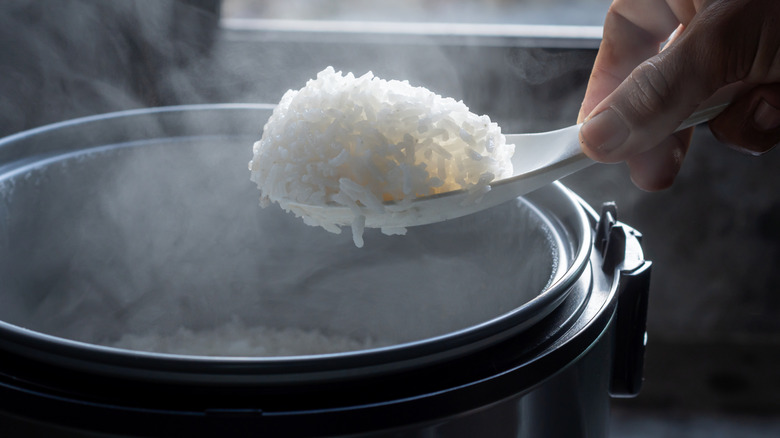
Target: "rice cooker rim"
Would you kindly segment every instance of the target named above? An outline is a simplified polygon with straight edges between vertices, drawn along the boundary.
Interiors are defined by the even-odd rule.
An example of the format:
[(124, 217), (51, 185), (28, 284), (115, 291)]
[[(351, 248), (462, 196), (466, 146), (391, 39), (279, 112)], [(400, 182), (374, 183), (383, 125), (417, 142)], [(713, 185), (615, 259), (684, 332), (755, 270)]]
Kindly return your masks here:
[[(465, 354), (511, 336), (532, 326), (560, 305), (567, 297), (572, 284), (581, 276), (587, 265), (592, 239), (592, 230), (588, 216), (578, 197), (558, 182), (538, 192), (547, 194), (548, 202), (556, 202), (551, 212), (544, 213), (545, 218), (568, 215), (573, 217), (569, 232), (580, 240), (573, 243), (571, 237), (567, 242), (575, 246), (571, 264), (561, 277), (543, 293), (518, 308), (483, 323), (440, 336), (382, 348), (324, 355), (265, 358), (188, 356), (123, 350), (75, 341), (29, 330), (0, 321), (1, 344), (23, 355), (77, 369), (85, 368), (102, 374), (135, 375), (140, 378), (167, 380), (179, 373), (185, 380), (196, 379), (211, 380), (216, 376), (222, 376), (224, 382), (252, 380), (309, 380), (309, 375), (323, 377), (322, 370), (335, 371), (337, 378), (343, 369), (355, 370), (356, 365), (373, 367), (372, 374), (389, 363), (394, 371), (401, 364), (416, 366)], [(240, 114), (256, 120), (258, 112), (270, 113), (274, 105), (262, 104), (219, 104), (215, 105), (189, 105), (125, 111), (81, 118), (49, 125), (0, 139), (0, 154), (32, 138), (59, 133), (63, 130), (80, 130), (107, 122), (114, 123), (141, 118), (141, 122), (151, 115), (155, 118), (182, 115), (188, 117), (196, 113), (211, 114), (215, 112), (232, 117)], [(291, 373), (290, 370), (299, 370), (302, 374)]]
[[(96, 399), (95, 389), (86, 385), (81, 393), (58, 393), (40, 382), (32, 382), (32, 387), (19, 389), (9, 387), (5, 370), (0, 371), (0, 394), (10, 392), (4, 399), (14, 403), (14, 409), (27, 409), (44, 419), (66, 415), (66, 424), (98, 430), (111, 431), (121, 426), (123, 433), (143, 433), (149, 425), (160, 421), (179, 430), (201, 431), (204, 424), (215, 426), (224, 431), (242, 424), (252, 424), (270, 431), (285, 431), (297, 436), (322, 433), (325, 427), (335, 433), (351, 433), (366, 427), (376, 430), (447, 418), (498, 402), (507, 397), (518, 397), (540, 387), (548, 379), (577, 364), (583, 356), (593, 351), (604, 364), (603, 372), (608, 373), (612, 349), (610, 340), (615, 332), (615, 313), (618, 292), (609, 276), (599, 272), (601, 254), (592, 252), (589, 272), (581, 280), (592, 279), (595, 284), (585, 284), (583, 290), (572, 293), (586, 295), (586, 303), (591, 309), (576, 316), (577, 322), (567, 329), (557, 330), (552, 341), (523, 359), (508, 358), (505, 365), (481, 376), (473, 374), (469, 367), (459, 368), (458, 362), (443, 365), (439, 370), (452, 369), (465, 377), (455, 385), (446, 375), (433, 375), (446, 385), (436, 390), (417, 390), (409, 396), (399, 397), (376, 386), (383, 378), (361, 378), (351, 387), (329, 384), (306, 386), (311, 392), (302, 392), (300, 387), (280, 385), (278, 394), (268, 393), (268, 387), (227, 387), (219, 385), (204, 389), (183, 385), (143, 385), (136, 387), (134, 381), (110, 388), (112, 398)], [(507, 346), (523, 340), (521, 334), (507, 343), (497, 345), (486, 361), (491, 362), (497, 355), (506, 356)], [(399, 380), (397, 375), (394, 382), (413, 388), (423, 381), (412, 376)], [(94, 377), (87, 375), (75, 380), (76, 385)], [(373, 399), (356, 398), (356, 394), (366, 394)], [(25, 380), (16, 378), (12, 385), (21, 385)], [(288, 404), (276, 398), (284, 393)]]

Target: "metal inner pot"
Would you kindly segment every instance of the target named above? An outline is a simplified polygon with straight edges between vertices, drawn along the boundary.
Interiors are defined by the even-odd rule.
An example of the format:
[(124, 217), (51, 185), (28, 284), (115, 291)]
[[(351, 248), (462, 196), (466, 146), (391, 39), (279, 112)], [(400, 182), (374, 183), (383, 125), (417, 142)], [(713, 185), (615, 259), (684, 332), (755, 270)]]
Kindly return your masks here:
[[(5, 139), (0, 148), (0, 333), (7, 348), (60, 364), (66, 356), (75, 366), (123, 374), (142, 363), (144, 368), (210, 367), (238, 361), (263, 366), (266, 371), (291, 364), (320, 370), (323, 361), (377, 365), (401, 361), (427, 361), (464, 354), (517, 333), (552, 312), (565, 298), (587, 262), (591, 239), (586, 214), (562, 186), (554, 185), (532, 195), (471, 216), (435, 225), (411, 228), (406, 236), (383, 236), (376, 229), (366, 232), (366, 248), (355, 248), (347, 230), (339, 236), (309, 226), (274, 206), (262, 210), (257, 203), (259, 192), (249, 180), (246, 168), (252, 142), (261, 136), (260, 128), (272, 111), (269, 105), (237, 105), (169, 108), (119, 113), (62, 123)], [(275, 358), (225, 345), (243, 340), (227, 338), (218, 350), (177, 345), (177, 352), (146, 352), (112, 346), (125, 335), (169, 336), (185, 328), (197, 335), (237, 321), (244, 327), (294, 328), (365, 341), (361, 351), (298, 355), (294, 352)]]
[[(338, 236), (309, 226), (274, 206), (261, 210), (247, 167), (251, 148), (273, 108), (268, 105), (207, 105), (139, 110), (91, 117), (43, 127), (0, 140), (0, 388), (0, 424), (23, 423), (36, 429), (24, 436), (56, 436), (63, 428), (119, 436), (148, 436), (151, 430), (166, 436), (394, 436), (607, 437), (608, 394), (630, 397), (640, 388), (650, 262), (642, 256), (639, 232), (616, 220), (614, 205), (604, 207), (600, 217), (560, 183), (483, 212), (449, 222), (409, 229), (407, 236), (386, 236), (369, 229), (364, 249), (354, 247), (349, 231)], [(278, 357), (253, 348), (257, 328), (296, 331), (324, 336), (304, 344), (325, 344), (336, 338), (357, 342), (323, 351), (287, 349)], [(121, 342), (132, 336), (166, 341), (165, 349)]]

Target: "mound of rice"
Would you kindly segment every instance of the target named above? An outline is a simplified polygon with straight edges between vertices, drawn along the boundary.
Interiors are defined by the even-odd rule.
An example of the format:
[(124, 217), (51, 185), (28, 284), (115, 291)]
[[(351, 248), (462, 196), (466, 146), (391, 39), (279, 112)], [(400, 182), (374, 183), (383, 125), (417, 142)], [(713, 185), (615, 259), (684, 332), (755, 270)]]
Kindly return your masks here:
[[(294, 203), (317, 206), (334, 205), (349, 207), (353, 212), (352, 228), (355, 245), (362, 248), (365, 219), (359, 208), (363, 207), (377, 213), (403, 214), (413, 208), (411, 202), (417, 197), (462, 189), (472, 192), (472, 202), (477, 202), (493, 180), (511, 176), (514, 145), (507, 145), (499, 126), (486, 115), (477, 116), (462, 102), (439, 96), (425, 88), (412, 86), (406, 81), (379, 79), (369, 72), (357, 78), (351, 73), (343, 75), (329, 66), (299, 90), (290, 90), (285, 94), (267, 122), (261, 139), (253, 145), (253, 158), (249, 164), (252, 179), (261, 191), (261, 205), (266, 206), (273, 202), (300, 217), (309, 225), (320, 226), (331, 232), (340, 233), (339, 222), (325, 214), (312, 217)], [(403, 234), (405, 229), (382, 229), (385, 234)], [(386, 202), (393, 201), (391, 209)]]
[(368, 349), (389, 345), (389, 343), (379, 342), (369, 337), (360, 339), (339, 335), (327, 334), (319, 330), (292, 328), (283, 328), (279, 329), (260, 326), (248, 326), (236, 318), (211, 329), (193, 331), (182, 327), (170, 334), (147, 333), (143, 334), (126, 334), (116, 341), (106, 344), (118, 348), (140, 351), (174, 354), (210, 356), (277, 357), (335, 353)]

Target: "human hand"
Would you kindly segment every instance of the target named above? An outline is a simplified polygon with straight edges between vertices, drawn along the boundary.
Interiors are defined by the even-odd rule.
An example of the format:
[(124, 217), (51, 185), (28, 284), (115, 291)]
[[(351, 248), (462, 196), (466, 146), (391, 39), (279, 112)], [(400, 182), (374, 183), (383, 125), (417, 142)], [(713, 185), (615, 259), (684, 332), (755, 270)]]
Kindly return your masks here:
[[(603, 37), (579, 115), (579, 122), (585, 121), (580, 133), (580, 143), (586, 155), (600, 162), (627, 162), (635, 185), (646, 190), (659, 190), (671, 185), (681, 166), (691, 140), (692, 128), (673, 133), (683, 120), (708, 101), (732, 99), (732, 104), (709, 124), (718, 140), (753, 154), (765, 153), (780, 141), (780, 27), (780, 0), (614, 0), (605, 20)], [(669, 38), (669, 42), (659, 54), (660, 45)]]

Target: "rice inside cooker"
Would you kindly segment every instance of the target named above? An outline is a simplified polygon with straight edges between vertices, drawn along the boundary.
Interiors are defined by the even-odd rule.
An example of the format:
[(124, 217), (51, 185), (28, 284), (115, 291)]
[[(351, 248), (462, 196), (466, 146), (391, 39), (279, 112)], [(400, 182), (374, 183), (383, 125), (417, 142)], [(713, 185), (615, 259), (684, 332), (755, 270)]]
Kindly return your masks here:
[(250, 326), (235, 318), (226, 323), (212, 328), (197, 330), (180, 327), (174, 332), (167, 334), (156, 333), (126, 334), (114, 342), (106, 342), (106, 345), (130, 350), (172, 354), (215, 356), (268, 357), (310, 355), (336, 353), (369, 349), (389, 345), (389, 343), (376, 340), (369, 336), (360, 338), (324, 332), (319, 330), (292, 327), (286, 328), (275, 328), (260, 326)]
[[(325, 214), (313, 216), (296, 207), (295, 203), (318, 206), (334, 204), (351, 208), (353, 212), (352, 229), (355, 244), (362, 248), (365, 221), (360, 206), (376, 212), (396, 215), (408, 213), (415, 198), (461, 189), (471, 192), (470, 202), (478, 202), (482, 194), (489, 190), (491, 181), (513, 175), (511, 160), (515, 145), (508, 145), (500, 127), (487, 116), (473, 114), (463, 102), (438, 95), (425, 88), (411, 86), (408, 81), (382, 80), (369, 72), (357, 78), (351, 73), (344, 75), (328, 66), (301, 89), (287, 91), (265, 125), (262, 138), (253, 145), (253, 157), (249, 164), (252, 179), (261, 191), (260, 202), (263, 207), (275, 202), (313, 226), (320, 226), (333, 233), (340, 233), (341, 229), (334, 219)], [(405, 228), (381, 229), (386, 234), (405, 234)]]

